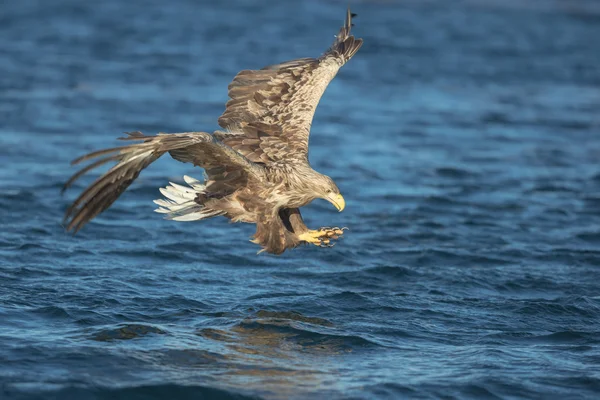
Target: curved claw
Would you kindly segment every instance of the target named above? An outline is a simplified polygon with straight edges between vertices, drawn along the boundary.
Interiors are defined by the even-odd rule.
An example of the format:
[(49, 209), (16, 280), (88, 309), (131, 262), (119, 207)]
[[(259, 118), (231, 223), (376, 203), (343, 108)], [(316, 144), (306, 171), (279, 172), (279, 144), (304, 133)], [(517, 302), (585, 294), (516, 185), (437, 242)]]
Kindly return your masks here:
[(335, 243), (325, 243), (323, 242), (318, 245), (321, 248), (331, 248), (335, 246)]

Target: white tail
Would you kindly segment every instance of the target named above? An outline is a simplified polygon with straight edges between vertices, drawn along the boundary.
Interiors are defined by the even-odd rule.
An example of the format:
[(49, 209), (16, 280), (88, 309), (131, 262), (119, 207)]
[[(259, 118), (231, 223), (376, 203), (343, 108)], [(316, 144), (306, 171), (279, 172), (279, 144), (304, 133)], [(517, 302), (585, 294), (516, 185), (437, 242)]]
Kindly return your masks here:
[(195, 201), (198, 194), (203, 193), (206, 186), (199, 181), (188, 176), (184, 176), (185, 182), (190, 186), (188, 187), (170, 182), (170, 185), (164, 188), (160, 188), (160, 192), (165, 196), (165, 199), (158, 199), (153, 202), (160, 206), (155, 211), (159, 213), (167, 214), (166, 219), (178, 221), (195, 221), (223, 214), (222, 212), (208, 209)]

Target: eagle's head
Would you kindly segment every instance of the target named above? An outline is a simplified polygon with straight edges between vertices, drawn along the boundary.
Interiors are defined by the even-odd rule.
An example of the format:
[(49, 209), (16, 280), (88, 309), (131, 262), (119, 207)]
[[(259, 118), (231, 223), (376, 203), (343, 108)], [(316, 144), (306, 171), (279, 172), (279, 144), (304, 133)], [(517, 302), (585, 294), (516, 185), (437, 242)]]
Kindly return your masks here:
[(316, 198), (321, 198), (328, 201), (334, 205), (340, 213), (345, 207), (345, 201), (343, 197), (340, 192), (339, 188), (331, 178), (325, 175), (319, 174), (320, 176), (316, 180), (312, 182), (313, 189), (317, 195)]

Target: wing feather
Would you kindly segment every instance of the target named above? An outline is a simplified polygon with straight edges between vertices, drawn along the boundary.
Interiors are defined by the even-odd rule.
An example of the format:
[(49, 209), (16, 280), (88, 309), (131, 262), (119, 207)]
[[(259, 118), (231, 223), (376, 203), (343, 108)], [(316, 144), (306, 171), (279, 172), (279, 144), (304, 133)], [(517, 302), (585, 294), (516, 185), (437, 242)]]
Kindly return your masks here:
[(239, 72), (229, 86), (229, 99), (225, 111), (219, 119), (219, 125), (227, 130), (214, 132), (216, 137), (252, 161), (267, 164), (273, 162), (307, 158), (309, 134), (315, 110), (326, 88), (338, 71), (359, 49), (364, 41), (350, 35), (353, 15), (348, 8), (345, 22), (331, 47), (320, 58), (302, 58), (268, 66), (260, 70), (246, 70)]
[(203, 132), (195, 132), (171, 134), (160, 134), (156, 136), (147, 136), (135, 131), (125, 140), (142, 140), (142, 143), (93, 152), (77, 159), (73, 163), (77, 163), (102, 157), (74, 174), (65, 185), (65, 190), (87, 172), (110, 161), (117, 161), (115, 165), (85, 189), (66, 211), (64, 220), (67, 230), (78, 231), (88, 222), (112, 205), (139, 175), (141, 171), (168, 151), (175, 160), (192, 163), (205, 169), (210, 180), (208, 184), (212, 183), (220, 191), (237, 189), (251, 181), (264, 179), (264, 172), (261, 167), (251, 162), (243, 156), (217, 140), (210, 134)]

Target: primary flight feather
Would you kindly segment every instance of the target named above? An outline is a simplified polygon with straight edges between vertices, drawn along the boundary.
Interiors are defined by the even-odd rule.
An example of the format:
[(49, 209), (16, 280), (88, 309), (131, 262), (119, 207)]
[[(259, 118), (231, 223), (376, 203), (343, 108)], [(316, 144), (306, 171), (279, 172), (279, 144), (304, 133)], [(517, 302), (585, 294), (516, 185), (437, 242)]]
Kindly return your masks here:
[(337, 72), (361, 48), (362, 40), (350, 35), (353, 15), (348, 9), (344, 24), (331, 47), (320, 58), (304, 58), (269, 66), (259, 70), (240, 71), (229, 86), (229, 101), (218, 123), (224, 130), (211, 134), (204, 132), (189, 132), (146, 136), (139, 132), (129, 133), (123, 140), (132, 141), (130, 145), (93, 152), (73, 161), (73, 165), (88, 160), (96, 160), (72, 176), (65, 185), (65, 189), (87, 172), (108, 162), (118, 162), (114, 166), (83, 191), (66, 212), (64, 222), (67, 229), (76, 232), (115, 201), (137, 177), (141, 171), (167, 152), (176, 160), (191, 163), (205, 169), (205, 183), (186, 176), (184, 180), (189, 186), (173, 184), (160, 189), (165, 198), (154, 201), (160, 207), (155, 211), (166, 214), (166, 218), (181, 221), (193, 221), (221, 215), (235, 222), (256, 223), (256, 231), (252, 240), (269, 253), (279, 254), (302, 243), (310, 243), (325, 248), (342, 234), (342, 230), (337, 228), (307, 229), (298, 209), (317, 198), (327, 199), (341, 212), (345, 206), (345, 201), (333, 179), (312, 169), (308, 161), (308, 140), (314, 112), (324, 91)]

